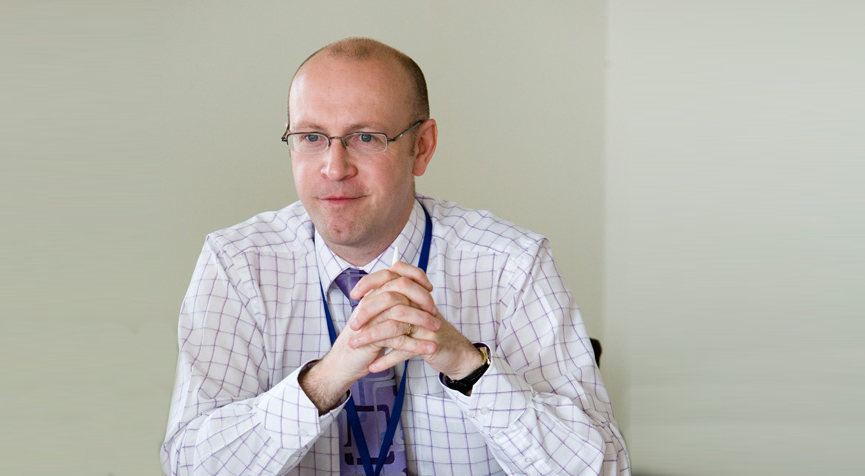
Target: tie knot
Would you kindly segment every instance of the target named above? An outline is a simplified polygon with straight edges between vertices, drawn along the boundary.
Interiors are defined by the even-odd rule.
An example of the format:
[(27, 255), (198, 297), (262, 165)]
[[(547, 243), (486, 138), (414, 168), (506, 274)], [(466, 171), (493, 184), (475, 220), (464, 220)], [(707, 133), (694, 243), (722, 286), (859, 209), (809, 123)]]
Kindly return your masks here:
[(335, 280), (337, 286), (346, 297), (350, 300), (352, 308), (356, 307), (359, 301), (350, 298), (350, 292), (363, 276), (367, 274), (365, 271), (355, 268), (348, 268), (339, 275)]

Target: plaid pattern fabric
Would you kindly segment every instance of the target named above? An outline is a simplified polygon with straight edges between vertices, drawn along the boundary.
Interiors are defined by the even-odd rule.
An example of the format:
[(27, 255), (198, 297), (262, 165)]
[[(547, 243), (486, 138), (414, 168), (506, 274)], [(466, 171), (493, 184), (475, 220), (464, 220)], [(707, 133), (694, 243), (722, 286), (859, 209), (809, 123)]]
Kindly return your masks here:
[[(433, 218), (433, 239), (428, 274), (435, 288), (431, 293), (441, 313), (472, 342), (482, 342), (492, 350), (492, 364), (468, 397), (444, 387), (440, 375), (418, 358), (409, 360), (406, 399), (402, 414), (408, 472), (413, 475), (556, 474), (629, 474), (628, 459), (579, 311), (554, 262), (546, 239), (486, 212), (461, 208), (455, 204), (418, 196)], [(236, 475), (306, 475), (339, 474), (339, 434), (336, 419), (343, 406), (321, 416), (297, 384), (300, 369), (324, 355), (330, 346), (319, 289), (319, 277), (340, 330), (352, 306), (332, 282), (349, 264), (332, 253), (314, 233), (310, 219), (299, 202), (277, 212), (263, 213), (239, 225), (208, 235), (181, 310), (179, 324), (180, 356), (162, 458), (165, 474)], [(400, 260), (417, 264), (425, 220), (418, 204), (409, 221), (390, 248), (363, 268), (366, 273), (389, 267), (395, 249), (401, 250)], [(396, 378), (401, 378), (402, 366), (395, 367)]]

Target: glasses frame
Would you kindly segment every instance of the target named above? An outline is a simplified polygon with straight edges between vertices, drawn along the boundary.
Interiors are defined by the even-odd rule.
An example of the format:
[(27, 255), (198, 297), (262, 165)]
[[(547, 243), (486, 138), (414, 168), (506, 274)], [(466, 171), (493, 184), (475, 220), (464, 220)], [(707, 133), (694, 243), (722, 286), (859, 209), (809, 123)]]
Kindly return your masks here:
[[(359, 131), (350, 133), (343, 136), (329, 136), (320, 132), (297, 132), (293, 133), (289, 132), (289, 124), (286, 125), (286, 130), (281, 139), (284, 143), (288, 144), (290, 151), (309, 155), (315, 155), (322, 154), (331, 147), (332, 140), (339, 139), (343, 146), (346, 150), (368, 155), (385, 152), (389, 144), (397, 140), (411, 130), (417, 127), (426, 121), (422, 119), (417, 121), (401, 132), (392, 138), (387, 136), (385, 132), (377, 132)], [(382, 135), (386, 140), (384, 150), (377, 152), (364, 152), (349, 147), (345, 139), (350, 136), (359, 134)], [(288, 139), (293, 136), (308, 135), (315, 134), (327, 139), (327, 147), (323, 148), (320, 152), (300, 152), (292, 149)]]

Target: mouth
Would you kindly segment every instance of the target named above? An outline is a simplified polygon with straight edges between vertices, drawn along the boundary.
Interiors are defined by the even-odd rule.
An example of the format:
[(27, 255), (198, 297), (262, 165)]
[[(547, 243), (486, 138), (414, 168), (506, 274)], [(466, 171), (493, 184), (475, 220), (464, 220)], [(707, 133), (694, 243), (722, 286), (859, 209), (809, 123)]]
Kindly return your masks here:
[(333, 196), (329, 196), (321, 197), (320, 199), (323, 203), (335, 205), (347, 204), (360, 199), (362, 197), (354, 196), (349, 196), (335, 195)]

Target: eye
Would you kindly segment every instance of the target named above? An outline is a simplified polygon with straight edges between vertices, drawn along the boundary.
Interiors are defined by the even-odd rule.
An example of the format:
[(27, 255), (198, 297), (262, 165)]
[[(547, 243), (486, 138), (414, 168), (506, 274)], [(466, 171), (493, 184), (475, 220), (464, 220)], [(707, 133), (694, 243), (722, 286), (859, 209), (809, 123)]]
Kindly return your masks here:
[(346, 135), (347, 145), (354, 150), (366, 154), (371, 154), (381, 152), (385, 150), (387, 144), (383, 134), (361, 132)]
[(314, 143), (322, 139), (320, 134), (307, 134), (303, 136), (302, 135), (302, 140), (306, 142)]

